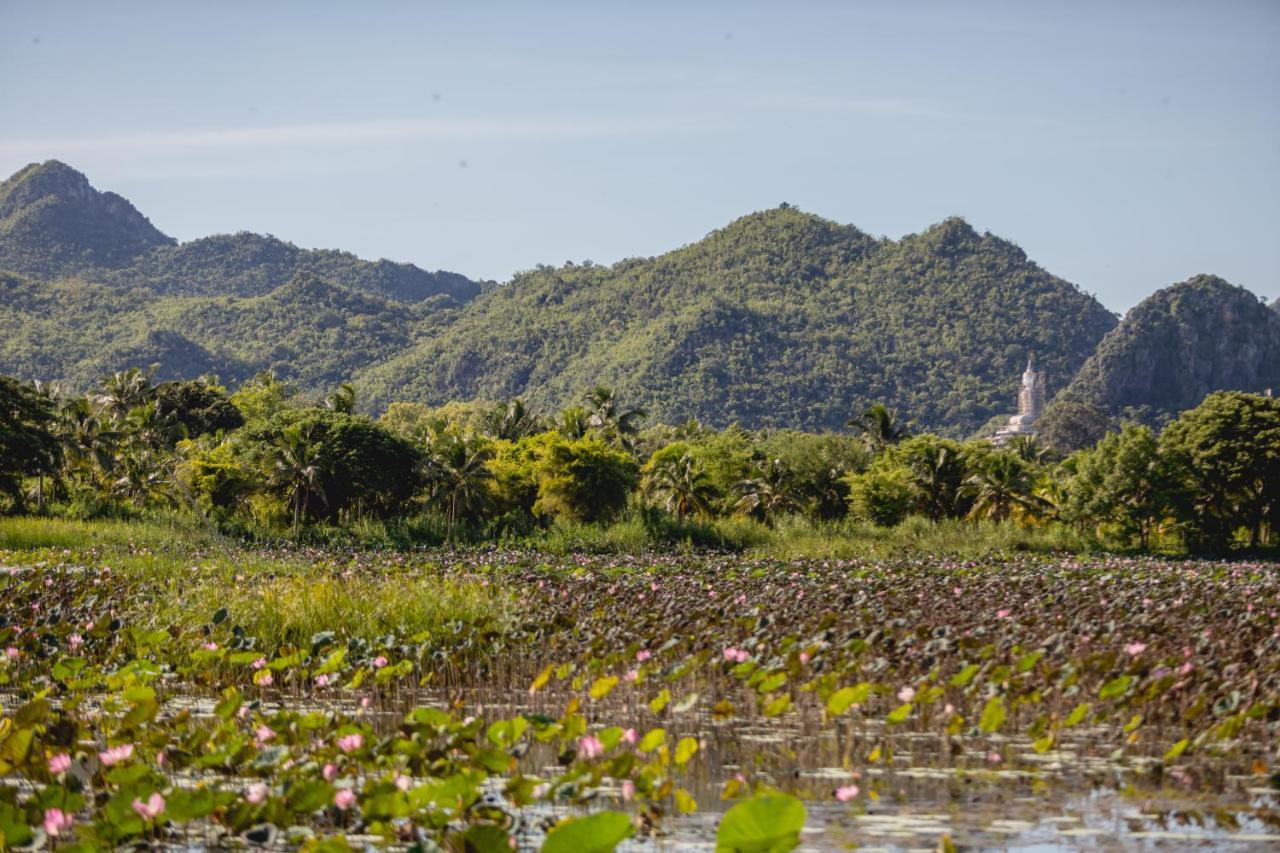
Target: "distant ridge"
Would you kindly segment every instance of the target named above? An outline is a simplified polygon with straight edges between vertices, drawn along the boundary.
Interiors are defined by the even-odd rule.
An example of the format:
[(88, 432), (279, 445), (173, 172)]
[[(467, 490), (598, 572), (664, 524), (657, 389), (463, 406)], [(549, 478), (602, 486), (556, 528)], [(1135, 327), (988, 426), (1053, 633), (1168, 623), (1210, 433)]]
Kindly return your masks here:
[(523, 396), (543, 410), (571, 404), (594, 382), (604, 382), (666, 423), (693, 417), (716, 426), (734, 422), (753, 427), (843, 428), (854, 408), (881, 399), (927, 427), (965, 435), (1010, 406), (1025, 359), (1032, 352), (1060, 383), (1073, 374), (1117, 321), (1099, 302), (1029, 261), (1020, 248), (953, 218), (899, 241), (877, 240), (857, 229), (785, 206), (745, 216), (688, 246), (654, 258), (634, 258), (609, 266), (538, 267), (470, 304), (450, 325), (402, 355), (357, 377), (377, 406), (399, 398), (426, 401)]

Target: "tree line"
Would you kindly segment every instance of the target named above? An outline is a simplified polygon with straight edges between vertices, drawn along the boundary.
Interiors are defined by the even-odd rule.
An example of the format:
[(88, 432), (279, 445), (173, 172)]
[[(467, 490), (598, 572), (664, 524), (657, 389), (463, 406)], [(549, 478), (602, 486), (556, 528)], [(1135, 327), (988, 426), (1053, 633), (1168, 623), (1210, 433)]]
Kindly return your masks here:
[(1239, 392), (1215, 392), (1160, 430), (1128, 423), (1075, 452), (1059, 454), (1033, 437), (1019, 436), (1003, 447), (915, 432), (884, 405), (872, 405), (849, 419), (847, 431), (818, 433), (783, 430), (712, 429), (697, 423), (645, 425), (646, 411), (629, 407), (606, 386), (589, 389), (578, 404), (551, 415), (530, 410), (522, 400), (427, 405), (394, 402), (377, 420), (357, 412), (357, 391), (347, 383), (320, 400), (304, 398), (266, 371), (231, 392), (212, 377), (156, 383), (149, 371), (130, 369), (102, 378), (94, 392), (73, 397), (41, 384), (0, 377), (0, 510), (13, 513), (56, 513), (81, 517), (124, 516), (161, 508), (194, 511), (226, 531), (252, 536), (294, 535), (318, 526), (352, 526), (364, 521), (429, 517), (456, 536), (473, 540), (527, 534), (560, 521), (604, 525), (631, 511), (697, 526), (737, 515), (770, 528), (784, 519), (896, 526), (912, 516), (1069, 526), (1122, 546), (1145, 549), (1178, 545), (1195, 552), (1275, 545), (1280, 521), (1280, 399)]

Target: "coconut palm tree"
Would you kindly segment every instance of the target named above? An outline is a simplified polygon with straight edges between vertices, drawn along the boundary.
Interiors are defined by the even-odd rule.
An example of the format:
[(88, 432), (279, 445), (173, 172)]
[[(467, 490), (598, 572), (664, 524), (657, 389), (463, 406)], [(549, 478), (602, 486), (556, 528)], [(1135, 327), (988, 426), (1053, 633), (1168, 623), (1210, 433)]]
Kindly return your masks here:
[(610, 441), (623, 448), (629, 450), (634, 447), (634, 438), (638, 433), (641, 422), (648, 416), (646, 410), (640, 408), (622, 409), (613, 391), (605, 386), (597, 386), (584, 396), (588, 417), (588, 425)]
[(283, 429), (271, 448), (271, 477), (274, 484), (288, 488), (293, 528), (296, 534), (300, 526), (303, 515), (315, 497), (327, 504), (327, 500), (321, 482), (321, 448), (309, 431), (305, 431), (298, 425), (291, 425)]
[(490, 484), (494, 477), (487, 464), (494, 454), (493, 446), (483, 438), (459, 435), (451, 430), (437, 428), (429, 437), (426, 450), (427, 477), (430, 503), (442, 511), (450, 525), (482, 515), (491, 502)]
[(1041, 501), (1033, 494), (1034, 478), (1030, 465), (1017, 453), (1009, 451), (990, 454), (974, 473), (967, 478), (965, 483), (971, 490), (974, 502), (969, 517), (1002, 521), (1008, 518), (1013, 511), (1020, 509), (1028, 513), (1035, 513), (1045, 508)]
[(357, 395), (355, 387), (350, 382), (344, 382), (324, 399), (324, 408), (339, 413), (352, 414), (355, 410)]
[(590, 414), (582, 407), (575, 406), (564, 409), (561, 413), (556, 428), (564, 437), (571, 439), (579, 439), (584, 437), (590, 429)]
[(644, 487), (647, 494), (660, 500), (665, 509), (682, 519), (691, 514), (708, 517), (712, 514), (711, 505), (716, 496), (716, 490), (691, 454), (686, 453), (678, 459), (667, 459), (654, 466), (646, 478)]
[(896, 422), (894, 413), (882, 403), (876, 403), (869, 406), (858, 415), (850, 419), (846, 424), (862, 435), (864, 442), (871, 453), (878, 454), (887, 447), (897, 444), (909, 436), (909, 432), (906, 427)]
[(111, 418), (124, 418), (135, 408), (153, 400), (155, 395), (152, 379), (156, 368), (154, 366), (145, 371), (135, 368), (119, 371), (101, 379), (99, 383), (101, 389), (94, 399), (98, 407)]
[(939, 442), (938, 446), (909, 458), (907, 466), (911, 472), (912, 485), (926, 514), (935, 521), (948, 517), (955, 517), (962, 514), (961, 506), (965, 493), (966, 468), (961, 452), (949, 442)]
[(522, 438), (545, 430), (545, 423), (539, 415), (527, 409), (522, 399), (514, 398), (492, 412), (485, 419), (485, 430), (491, 437), (501, 440), (517, 441)]
[(765, 465), (755, 477), (740, 481), (734, 487), (740, 496), (734, 507), (736, 512), (754, 517), (772, 527), (778, 515), (799, 510), (799, 493), (791, 473), (778, 458)]

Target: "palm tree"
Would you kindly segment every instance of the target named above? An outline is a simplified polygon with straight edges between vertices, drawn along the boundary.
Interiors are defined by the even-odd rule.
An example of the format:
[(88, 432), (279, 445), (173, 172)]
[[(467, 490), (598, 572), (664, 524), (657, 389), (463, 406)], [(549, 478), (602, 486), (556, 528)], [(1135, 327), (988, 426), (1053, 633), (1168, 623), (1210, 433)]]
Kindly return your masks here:
[(948, 444), (941, 444), (937, 448), (911, 459), (908, 466), (911, 470), (913, 484), (928, 516), (935, 521), (960, 514), (961, 500), (964, 496), (964, 485), (966, 474), (964, 461), (959, 451)]
[(588, 426), (600, 433), (608, 440), (628, 450), (632, 449), (634, 436), (639, 432), (640, 423), (647, 417), (647, 411), (639, 408), (623, 410), (612, 390), (604, 386), (597, 386), (584, 396), (588, 415)]
[(328, 504), (321, 484), (320, 445), (313, 441), (313, 436), (298, 425), (292, 425), (283, 429), (271, 449), (272, 478), (275, 484), (289, 488), (289, 503), (291, 507), (294, 532), (298, 531), (304, 511), (310, 506), (313, 496)]
[(1033, 494), (1034, 480), (1030, 466), (1019, 454), (1005, 451), (992, 454), (983, 463), (965, 482), (972, 492), (975, 501), (969, 516), (977, 518), (982, 517), (998, 521), (1006, 520), (1014, 509), (1020, 509), (1030, 513), (1038, 512), (1044, 506)]
[(59, 476), (69, 485), (75, 484), (97, 493), (105, 490), (105, 484), (116, 465), (116, 454), (125, 437), (86, 397), (65, 400), (59, 412), (57, 435), (62, 447), (62, 469)]
[(522, 399), (514, 398), (505, 405), (494, 410), (485, 418), (485, 431), (495, 439), (517, 441), (521, 438), (543, 431), (545, 425), (541, 417), (527, 409)]
[(156, 369), (154, 365), (145, 372), (136, 368), (119, 371), (101, 379), (99, 383), (102, 390), (95, 398), (95, 402), (110, 418), (123, 418), (133, 409), (154, 399), (155, 390), (152, 384), (152, 378)]
[(465, 518), (474, 518), (482, 514), (489, 506), (491, 495), (489, 487), (494, 475), (487, 465), (495, 453), (489, 441), (474, 437), (465, 437), (444, 429), (436, 429), (429, 437), (426, 453), (430, 503), (444, 511), (450, 526)]
[(869, 406), (860, 414), (850, 419), (846, 424), (861, 433), (868, 450), (877, 455), (887, 447), (897, 444), (909, 436), (909, 432), (905, 426), (895, 422), (895, 414), (882, 403), (876, 403)]
[(1049, 452), (1049, 448), (1042, 444), (1034, 434), (1019, 434), (1012, 437), (1007, 444), (1007, 448), (1026, 462), (1038, 465), (1045, 461)]
[(324, 399), (324, 407), (329, 410), (340, 413), (350, 414), (354, 412), (356, 403), (357, 393), (355, 388), (350, 382), (344, 382)]
[(799, 507), (798, 494), (791, 472), (784, 466), (780, 459), (774, 459), (761, 470), (756, 477), (743, 480), (734, 485), (740, 496), (734, 507), (737, 512), (754, 517), (771, 527), (779, 514), (796, 511)]
[(564, 409), (561, 413), (556, 428), (563, 436), (569, 439), (579, 439), (584, 437), (590, 429), (589, 418), (589, 413), (582, 407), (575, 406)]
[(645, 482), (645, 492), (661, 500), (665, 509), (682, 519), (692, 513), (706, 518), (712, 514), (711, 503), (715, 498), (716, 490), (691, 454), (686, 453), (678, 459), (664, 459), (651, 470)]

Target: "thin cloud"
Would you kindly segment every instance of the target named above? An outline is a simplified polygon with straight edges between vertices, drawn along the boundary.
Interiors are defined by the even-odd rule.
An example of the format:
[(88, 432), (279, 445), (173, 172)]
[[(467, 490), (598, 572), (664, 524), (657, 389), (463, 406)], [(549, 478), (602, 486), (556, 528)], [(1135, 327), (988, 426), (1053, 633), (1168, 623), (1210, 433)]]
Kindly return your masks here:
[(602, 138), (659, 133), (699, 132), (712, 127), (704, 117), (635, 117), (595, 119), (522, 117), (385, 120), (294, 124), (290, 125), (148, 132), (125, 134), (84, 135), (39, 139), (0, 140), (0, 157), (45, 156), (50, 152), (81, 154), (173, 153), (230, 149), (400, 144), (414, 142), (498, 139), (561, 139)]

